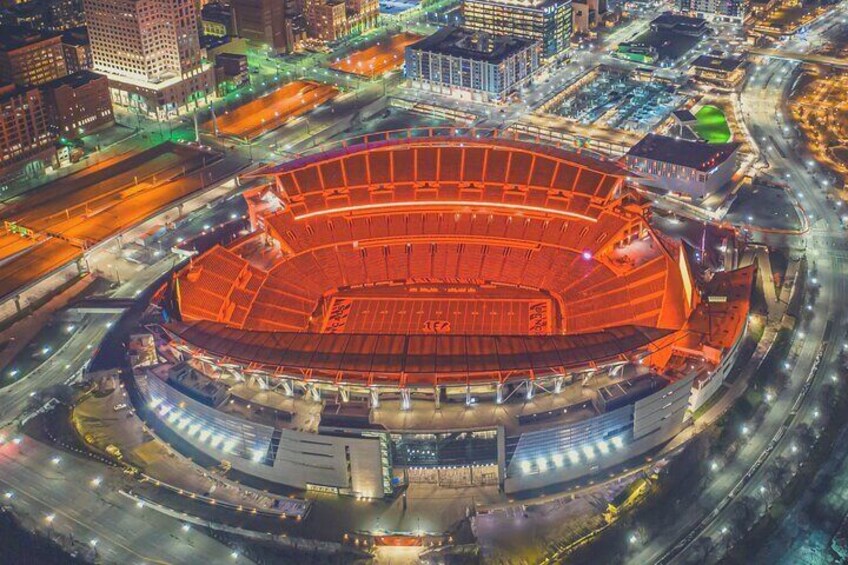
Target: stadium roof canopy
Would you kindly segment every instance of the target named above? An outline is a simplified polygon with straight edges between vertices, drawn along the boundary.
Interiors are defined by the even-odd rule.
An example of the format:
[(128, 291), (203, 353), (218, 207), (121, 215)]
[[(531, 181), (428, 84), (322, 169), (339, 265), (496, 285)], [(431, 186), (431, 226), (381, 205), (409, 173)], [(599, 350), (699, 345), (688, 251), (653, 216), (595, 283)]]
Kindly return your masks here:
[(511, 376), (523, 378), (533, 375), (563, 374), (571, 370), (626, 360), (654, 342), (670, 334), (672, 330), (626, 326), (586, 334), (539, 336), (320, 334), (310, 333), (245, 331), (210, 322), (197, 322), (189, 324), (174, 323), (166, 326), (166, 330), (179, 340), (224, 362), (232, 362), (277, 373), (328, 380), (341, 380), (371, 385), (401, 379), (400, 385), (442, 384), (450, 381), (483, 379), (505, 381)]

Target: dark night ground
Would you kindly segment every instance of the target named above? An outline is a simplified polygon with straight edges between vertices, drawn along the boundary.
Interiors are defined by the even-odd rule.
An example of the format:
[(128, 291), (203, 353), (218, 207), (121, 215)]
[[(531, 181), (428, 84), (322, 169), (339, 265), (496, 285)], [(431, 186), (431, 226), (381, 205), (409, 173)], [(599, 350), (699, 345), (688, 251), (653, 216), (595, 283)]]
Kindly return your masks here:
[(30, 563), (42, 565), (74, 565), (84, 563), (73, 558), (50, 541), (25, 530), (9, 512), (1, 511), (0, 518), (0, 563), (11, 564)]

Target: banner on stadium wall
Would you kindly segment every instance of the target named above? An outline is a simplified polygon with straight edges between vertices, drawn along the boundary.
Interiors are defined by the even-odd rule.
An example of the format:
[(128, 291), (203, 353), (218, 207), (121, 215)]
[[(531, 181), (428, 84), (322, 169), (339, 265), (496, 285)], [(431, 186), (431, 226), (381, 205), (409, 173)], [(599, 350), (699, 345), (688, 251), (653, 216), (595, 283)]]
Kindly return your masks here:
[(529, 303), (529, 316), (528, 333), (531, 335), (544, 335), (549, 333), (549, 314), (550, 306), (548, 301), (534, 301)]
[(352, 301), (347, 298), (334, 298), (332, 302), (324, 323), (323, 333), (343, 333), (351, 311), (352, 305)]

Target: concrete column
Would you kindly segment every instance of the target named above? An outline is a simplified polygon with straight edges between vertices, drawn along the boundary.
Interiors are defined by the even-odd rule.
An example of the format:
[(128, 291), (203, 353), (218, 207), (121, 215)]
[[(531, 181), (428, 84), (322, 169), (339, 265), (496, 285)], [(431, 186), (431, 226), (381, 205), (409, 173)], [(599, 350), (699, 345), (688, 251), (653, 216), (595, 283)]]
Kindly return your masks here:
[(555, 378), (554, 385), (554, 390), (555, 394), (561, 394), (564, 383), (564, 378), (563, 376), (559, 376)]
[(438, 410), (440, 407), (440, 395), (441, 393), (440, 388), (437, 384), (435, 387), (434, 385), (434, 400), (435, 406)]
[(496, 404), (502, 404), (503, 402), (503, 384), (499, 382), (496, 386)]
[(535, 393), (535, 386), (534, 381), (528, 379), (524, 381), (526, 392), (526, 400), (530, 400), (534, 397)]
[(320, 402), (321, 400), (321, 394), (320, 390), (317, 386), (313, 385), (308, 385), (309, 390), (312, 398), (315, 402)]
[(371, 408), (379, 408), (380, 404), (379, 391), (373, 387), (370, 391), (371, 403)]
[(411, 407), (411, 394), (408, 388), (402, 388), (401, 391), (401, 410), (409, 410)]
[(290, 397), (294, 397), (294, 392), (291, 380), (287, 379), (282, 380), (282, 385), (285, 392), (286, 396)]
[(466, 389), (465, 402), (466, 406), (470, 406), (472, 403), (472, 398), (470, 388), (470, 386), (467, 386)]
[(349, 390), (346, 388), (348, 387), (340, 386), (338, 390), (342, 400), (342, 402), (349, 402), (350, 397)]

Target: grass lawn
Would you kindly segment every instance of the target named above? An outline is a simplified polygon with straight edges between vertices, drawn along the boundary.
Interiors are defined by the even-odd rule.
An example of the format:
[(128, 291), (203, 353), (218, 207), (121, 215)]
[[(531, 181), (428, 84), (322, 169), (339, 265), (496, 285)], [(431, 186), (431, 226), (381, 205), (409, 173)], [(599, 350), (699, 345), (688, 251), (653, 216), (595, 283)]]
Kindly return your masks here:
[(718, 107), (710, 105), (706, 105), (699, 110), (696, 114), (697, 123), (695, 126), (696, 133), (703, 139), (709, 143), (713, 144), (726, 143), (731, 140), (731, 133), (724, 114)]

